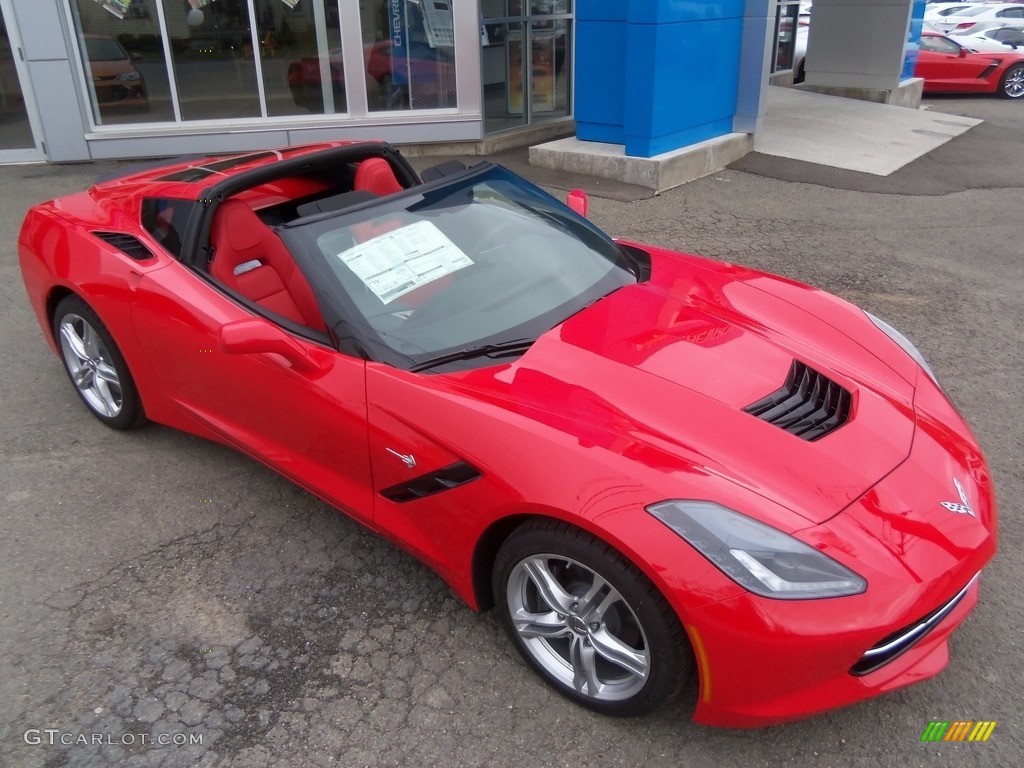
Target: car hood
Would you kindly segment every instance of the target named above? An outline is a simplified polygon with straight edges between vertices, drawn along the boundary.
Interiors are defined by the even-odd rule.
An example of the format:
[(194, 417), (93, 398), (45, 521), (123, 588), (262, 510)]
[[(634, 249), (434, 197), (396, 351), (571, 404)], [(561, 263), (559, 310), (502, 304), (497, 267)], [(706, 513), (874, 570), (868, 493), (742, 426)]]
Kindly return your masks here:
[(128, 59), (119, 59), (115, 60), (102, 60), (90, 62), (90, 71), (94, 80), (115, 78), (115, 77), (135, 71), (135, 68)]
[[(701, 497), (700, 478), (712, 475), (731, 481), (794, 512), (807, 522), (818, 524), (839, 513), (908, 457), (914, 433), (913, 384), (877, 350), (897, 349), (856, 308), (822, 292), (745, 269), (655, 251), (651, 280), (617, 290), (542, 336), (518, 362), (451, 375), (454, 386), (574, 437), (584, 448), (608, 450), (634, 460), (637, 472), (658, 471), (679, 478), (677, 497)], [(796, 359), (848, 390), (852, 402), (848, 422), (814, 442), (803, 439), (742, 410), (782, 387)]]

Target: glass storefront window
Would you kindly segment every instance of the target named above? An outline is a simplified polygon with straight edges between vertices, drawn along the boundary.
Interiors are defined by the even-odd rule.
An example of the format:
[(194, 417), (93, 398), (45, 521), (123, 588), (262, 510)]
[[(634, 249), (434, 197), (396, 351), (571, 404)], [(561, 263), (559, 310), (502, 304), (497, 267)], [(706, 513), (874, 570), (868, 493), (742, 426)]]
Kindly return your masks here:
[(456, 107), (455, 50), (451, 0), (379, 0), (371, 2), (361, 3), (362, 37), (367, 74), (368, 72), (369, 111), (450, 108)]
[(334, 0), (303, 0), (291, 6), (280, 0), (256, 0), (255, 4), (262, 70), (268, 115), (320, 114), (341, 113), (347, 110), (338, 3)]
[(485, 128), (487, 133), (526, 125), (527, 113), (524, 107), (524, 84), (525, 80), (523, 48), (523, 22), (504, 24), (485, 24), (482, 39), (484, 46), (482, 52)]
[[(125, 122), (163, 123), (348, 114), (356, 118), (383, 111), (455, 109), (457, 102), (454, 0), (304, 0), (66, 0), (81, 52), (85, 85), (93, 107), (93, 122), (98, 128)], [(119, 61), (108, 85), (97, 71), (100, 61)], [(516, 0), (504, 4), (529, 17), (532, 5)], [(535, 3), (540, 12), (568, 0)], [(475, 10), (465, 3), (458, 12), (471, 15)], [(528, 34), (526, 25), (516, 25), (518, 35)], [(353, 99), (349, 89), (366, 90)], [(475, 53), (462, 53), (471, 62)]]
[(164, 16), (171, 42), (173, 65), (182, 120), (195, 120), (260, 117), (261, 110), (256, 73), (255, 47), (246, 0), (162, 0)]
[(124, 11), (121, 17), (92, 0), (73, 0), (72, 8), (95, 124), (101, 125), (174, 120), (162, 37), (157, 17), (151, 6), (155, 0), (123, 2)]
[(8, 34), (2, 7), (0, 7), (0, 150), (27, 148), (34, 145), (33, 136), (18, 73), (13, 50)]
[(552, 20), (531, 23), (532, 93), (532, 112), (534, 122), (569, 116), (569, 86), (567, 60), (570, 22), (565, 20)]
[(780, 2), (777, 7), (776, 26), (776, 40), (773, 72), (792, 69), (794, 62), (794, 55), (798, 25), (799, 2)]
[[(245, 118), (346, 112), (346, 106), (338, 0), (102, 0), (70, 0), (97, 125), (131, 122), (155, 122)], [(173, 100), (165, 51), (169, 49), (175, 89)], [(160, 30), (166, 30), (167, 47)]]
[(570, 91), (571, 72), (572, 0), (483, 0), (481, 7), (484, 19), (481, 33), (485, 131), (491, 133), (534, 123), (567, 117), (571, 114)]

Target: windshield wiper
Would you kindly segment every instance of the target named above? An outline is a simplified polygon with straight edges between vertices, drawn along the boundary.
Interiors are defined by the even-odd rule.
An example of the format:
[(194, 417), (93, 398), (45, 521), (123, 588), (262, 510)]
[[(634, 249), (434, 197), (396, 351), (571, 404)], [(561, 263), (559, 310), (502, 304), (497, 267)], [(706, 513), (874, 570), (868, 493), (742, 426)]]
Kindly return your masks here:
[(535, 343), (536, 339), (526, 338), (468, 348), (438, 357), (416, 365), (411, 368), (411, 372), (419, 372), (450, 363), (485, 357), (499, 358), (520, 355), (524, 353)]

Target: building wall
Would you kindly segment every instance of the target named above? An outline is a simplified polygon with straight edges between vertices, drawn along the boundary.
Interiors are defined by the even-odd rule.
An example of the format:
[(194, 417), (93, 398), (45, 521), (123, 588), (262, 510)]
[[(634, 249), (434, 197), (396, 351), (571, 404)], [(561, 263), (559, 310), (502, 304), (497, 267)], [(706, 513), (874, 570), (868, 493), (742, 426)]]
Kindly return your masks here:
[[(199, 26), (190, 23), (188, 0), (132, 0), (140, 14), (118, 19), (93, 0), (8, 0), (21, 39), (47, 160), (66, 161), (252, 149), (337, 138), (381, 138), (402, 144), (481, 140), (487, 130), (501, 130), (546, 120), (567, 120), (576, 114), (581, 138), (630, 144), (630, 153), (647, 156), (732, 131), (756, 133), (763, 117), (775, 0), (724, 0), (718, 3), (663, 0), (523, 0), (512, 17), (513, 1), (451, 2), (455, 93), (450, 101), (399, 109), (382, 108), (375, 85), (362, 75), (392, 0), (373, 11), (372, 0), (305, 0), (294, 10), (278, 0), (215, 0)], [(808, 64), (815, 77), (859, 84), (897, 80), (904, 61), (905, 23), (912, 0), (818, 0)], [(148, 106), (134, 114), (99, 103), (91, 65), (83, 62), (83, 34), (120, 40), (140, 48), (136, 67), (147, 70)], [(301, 109), (284, 97), (273, 100), (287, 64), (304, 59), (264, 33), (268, 23), (282, 38), (282, 20), (315, 51), (331, 51), (318, 59), (320, 83), (330, 81), (335, 60), (344, 71), (344, 104)], [(554, 109), (532, 115), (532, 98), (517, 114), (512, 99), (510, 43), (516, 30), (526, 31), (519, 40), (523, 81), (546, 52), (535, 40), (554, 39), (554, 54), (572, 65), (555, 68)], [(233, 72), (238, 86), (211, 88), (218, 96), (199, 106), (188, 100), (190, 84), (204, 84), (203, 55), (223, 71)], [(230, 10), (238, 29), (228, 40), (221, 29), (211, 34), (211, 19)], [(159, 102), (160, 91), (178, 94), (177, 103)], [(849, 47), (850, 39), (874, 41), (868, 46)], [(166, 39), (150, 40), (153, 29), (166, 32)], [(308, 32), (310, 23), (318, 25), (315, 42)], [(330, 88), (321, 93), (327, 103), (332, 99)], [(188, 67), (200, 73), (188, 81)], [(215, 113), (220, 100), (226, 113)]]
[[(37, 105), (48, 160), (67, 161), (258, 148), (338, 138), (383, 138), (397, 143), (475, 140), (482, 138), (479, 10), (475, 3), (453, 2), (451, 31), (454, 41), (455, 90), (448, 103), (428, 103), (424, 109), (381, 109), (373, 102), (379, 85), (366, 76), (368, 94), (349, 89), (344, 114), (323, 114), (287, 106), (289, 99), (278, 100), (278, 108), (294, 114), (275, 114), (269, 100), (272, 75), (282, 83), (287, 62), (302, 60), (297, 53), (290, 61), (287, 47), (259, 35), (267, 13), (288, 22), (293, 33), (309, 21), (310, 0), (306, 0), (294, 10), (272, 0), (216, 0), (222, 21), (228, 8), (239, 31), (248, 26), (250, 7), (264, 12), (256, 17), (256, 36), (237, 33), (226, 43), (222, 25), (215, 35), (205, 35), (221, 47), (206, 52), (188, 21), (189, 6), (182, 0), (135, 0), (141, 14), (118, 19), (93, 0), (11, 0)], [(101, 85), (92, 83), (96, 66), (83, 63), (83, 33), (91, 37), (144, 42), (134, 66), (150, 74), (145, 86), (154, 96), (151, 105), (117, 112), (110, 103), (98, 102)], [(369, 1), (358, 4), (369, 9), (362, 14), (354, 2), (329, 0), (320, 7), (334, 16), (331, 23), (342, 30), (340, 46), (346, 81), (362, 83), (372, 44), (365, 42), (364, 31), (378, 20)], [(190, 120), (185, 103), (189, 85), (203, 82), (201, 55), (210, 55), (208, 73), (212, 79), (235, 68), (238, 88), (217, 86), (224, 102), (252, 96), (248, 114), (219, 117), (212, 111), (217, 99), (212, 99)], [(201, 68), (198, 76), (174, 89), (173, 78), (182, 78), (188, 66)], [(155, 95), (178, 94), (177, 110)], [(330, 46), (333, 64), (339, 45), (321, 36), (319, 42)], [(156, 30), (167, 31), (167, 40), (142, 38)], [(207, 5), (202, 29), (211, 28), (211, 7)], [(264, 66), (257, 68), (254, 42)], [(323, 74), (332, 77), (325, 60)], [(169, 73), (164, 61), (174, 60)]]

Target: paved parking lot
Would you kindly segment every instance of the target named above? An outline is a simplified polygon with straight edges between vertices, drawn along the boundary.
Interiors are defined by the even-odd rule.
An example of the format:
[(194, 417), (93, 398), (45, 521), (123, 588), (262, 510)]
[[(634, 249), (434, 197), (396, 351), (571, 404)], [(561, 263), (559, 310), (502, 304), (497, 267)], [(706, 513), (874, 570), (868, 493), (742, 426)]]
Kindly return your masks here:
[[(453, 766), (501, 765), (546, 766), (1003, 766), (1024, 764), (1021, 616), (1024, 382), (1024, 105), (990, 98), (928, 99), (934, 110), (983, 118), (986, 122), (887, 179), (752, 154), (726, 171), (652, 198), (599, 183), (534, 175), (548, 186), (581, 185), (608, 196), (592, 198), (591, 217), (609, 232), (777, 272), (841, 294), (891, 322), (916, 341), (977, 433), (994, 469), (1002, 512), (1000, 554), (985, 574), (980, 606), (953, 639), (951, 665), (939, 678), (864, 704), (795, 724), (753, 731), (716, 730), (693, 725), (685, 704), (639, 721), (601, 718), (565, 702), (528, 671), (505, 640), (493, 615), (471, 613), (431, 571), (257, 464), (225, 448), (154, 425), (129, 434), (108, 431), (85, 411), (41, 337), (19, 279), (15, 243), (21, 217), (32, 202), (83, 188), (113, 164), (0, 167), (0, 517), (0, 765), (9, 766)], [(989, 743), (920, 743), (921, 732), (934, 720), (998, 720)]]

